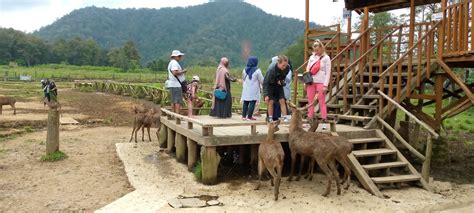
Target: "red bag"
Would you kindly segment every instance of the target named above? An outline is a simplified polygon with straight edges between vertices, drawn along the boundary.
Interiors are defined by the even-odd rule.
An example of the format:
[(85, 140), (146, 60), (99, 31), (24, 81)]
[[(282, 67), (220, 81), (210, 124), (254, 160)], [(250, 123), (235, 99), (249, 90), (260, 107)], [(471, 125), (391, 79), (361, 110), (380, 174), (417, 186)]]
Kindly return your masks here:
[(317, 73), (318, 71), (319, 73), (320, 68), (320, 64), (321, 60), (320, 59), (314, 63), (313, 64), (310, 69), (310, 71), (312, 75), (316, 75)]

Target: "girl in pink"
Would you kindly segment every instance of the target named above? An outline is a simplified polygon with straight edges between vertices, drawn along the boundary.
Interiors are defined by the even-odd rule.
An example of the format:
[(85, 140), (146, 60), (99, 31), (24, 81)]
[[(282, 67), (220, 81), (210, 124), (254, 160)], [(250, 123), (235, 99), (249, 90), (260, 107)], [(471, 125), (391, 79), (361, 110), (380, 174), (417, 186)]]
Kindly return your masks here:
[[(316, 95), (319, 103), (321, 117), (323, 121), (322, 130), (327, 128), (325, 123), (327, 119), (327, 110), (325, 96), (328, 89), (328, 86), (331, 74), (331, 62), (330, 58), (326, 53), (324, 45), (322, 44), (320, 40), (316, 40), (312, 45), (313, 53), (310, 57), (308, 62), (307, 67), (305, 72), (311, 72), (313, 79), (312, 83), (306, 85), (307, 93), (308, 103), (312, 103)], [(314, 119), (314, 107), (310, 107), (308, 110), (308, 119)]]

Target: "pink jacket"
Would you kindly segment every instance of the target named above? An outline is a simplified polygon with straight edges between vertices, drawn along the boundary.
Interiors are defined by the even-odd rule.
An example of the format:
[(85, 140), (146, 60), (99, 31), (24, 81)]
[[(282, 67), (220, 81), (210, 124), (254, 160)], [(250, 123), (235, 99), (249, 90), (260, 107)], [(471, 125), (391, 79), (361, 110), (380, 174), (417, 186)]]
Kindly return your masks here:
[(313, 78), (313, 82), (316, 83), (323, 83), (324, 86), (328, 86), (331, 75), (331, 61), (330, 57), (326, 54), (321, 57), (314, 54), (310, 56), (307, 66), (306, 70), (309, 71), (309, 70), (313, 64), (317, 62), (319, 60), (321, 60), (320, 70), (317, 74), (312, 76)]

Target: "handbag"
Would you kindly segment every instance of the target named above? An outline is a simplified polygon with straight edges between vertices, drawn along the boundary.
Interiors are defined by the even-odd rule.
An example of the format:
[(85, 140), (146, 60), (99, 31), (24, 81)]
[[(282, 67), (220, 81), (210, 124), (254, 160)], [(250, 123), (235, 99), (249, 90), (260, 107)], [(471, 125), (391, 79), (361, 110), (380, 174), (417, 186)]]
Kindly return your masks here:
[(175, 75), (174, 76), (180, 84), (181, 85), (182, 93), (185, 94), (187, 93), (187, 84), (186, 80), (180, 81), (178, 77)]
[(225, 99), (227, 95), (226, 91), (217, 89), (215, 89), (214, 92), (214, 97), (219, 100), (225, 100)]
[(302, 78), (303, 76), (303, 82), (308, 85), (311, 85), (313, 83), (313, 79), (311, 73), (312, 72), (304, 72)]

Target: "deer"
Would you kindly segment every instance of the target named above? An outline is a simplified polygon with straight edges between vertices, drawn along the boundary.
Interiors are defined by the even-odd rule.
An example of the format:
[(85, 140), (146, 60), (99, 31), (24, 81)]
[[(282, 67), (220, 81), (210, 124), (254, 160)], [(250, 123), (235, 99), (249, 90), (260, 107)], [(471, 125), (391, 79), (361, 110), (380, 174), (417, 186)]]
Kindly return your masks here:
[[(352, 152), (353, 148), (353, 144), (349, 142), (346, 138), (339, 136), (334, 136), (327, 133), (321, 133), (315, 132), (320, 122), (316, 119), (313, 119), (310, 123), (310, 127), (307, 132), (314, 132), (320, 135), (322, 140), (324, 140), (328, 142), (333, 143), (337, 146), (337, 154), (336, 159), (341, 165), (344, 169), (344, 175), (341, 184), (345, 184), (344, 189), (347, 190), (350, 185), (351, 176), (351, 172), (348, 155)], [(311, 159), (309, 165), (307, 173), (304, 178), (311, 181), (313, 176), (314, 160), (315, 159)], [(305, 156), (302, 156), (300, 168), (302, 167), (304, 162)], [(296, 180), (298, 180), (301, 174), (301, 170)]]
[(258, 149), (258, 171), (259, 177), (257, 187), (256, 185), (255, 190), (259, 189), (261, 182), (261, 178), (266, 168), (272, 177), (271, 181), (271, 185), (274, 186), (274, 201), (278, 200), (279, 188), (281, 180), (284, 157), (284, 151), (280, 143), (274, 140), (274, 133), (279, 131), (278, 125), (280, 124), (280, 120), (272, 122), (268, 124), (268, 133), (265, 141), (261, 142)]
[(149, 140), (151, 143), (150, 129), (153, 124), (154, 124), (158, 126), (157, 135), (158, 138), (158, 133), (161, 126), (159, 111), (160, 110), (154, 109), (156, 108), (147, 109), (143, 107), (139, 107), (135, 106), (134, 105), (133, 109), (134, 113), (135, 111), (134, 124), (129, 142), (131, 142), (133, 138), (133, 137), (135, 133), (135, 143), (137, 143), (137, 133), (140, 128), (142, 128), (142, 141), (146, 141), (144, 139), (144, 129), (147, 128), (148, 138), (149, 136)]
[(0, 99), (0, 114), (2, 114), (2, 109), (3, 105), (10, 105), (13, 109), (14, 110), (13, 115), (16, 115), (16, 106), (15, 108), (16, 99), (12, 97), (5, 96), (1, 96)]
[(340, 195), (341, 193), (339, 178), (339, 174), (336, 168), (335, 161), (336, 163), (337, 148), (334, 143), (327, 143), (326, 141), (320, 140), (320, 135), (310, 132), (305, 131), (302, 126), (302, 112), (312, 106), (314, 102), (302, 108), (297, 108), (292, 102), (288, 103), (292, 110), (293, 115), (292, 115), (289, 126), (289, 144), (291, 155), (291, 165), (290, 176), (287, 181), (292, 180), (297, 154), (304, 156), (311, 157), (316, 161), (327, 178), (327, 184), (326, 191), (321, 195), (325, 197), (330, 194), (332, 181), (335, 178), (337, 190), (337, 194)]

